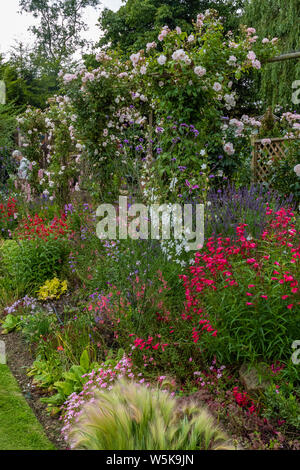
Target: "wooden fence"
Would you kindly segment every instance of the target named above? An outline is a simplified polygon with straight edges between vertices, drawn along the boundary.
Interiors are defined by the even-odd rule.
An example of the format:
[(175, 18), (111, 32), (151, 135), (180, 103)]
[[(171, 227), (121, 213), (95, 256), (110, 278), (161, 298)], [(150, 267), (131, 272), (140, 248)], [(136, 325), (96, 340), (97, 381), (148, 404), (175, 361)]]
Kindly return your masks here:
[(269, 178), (271, 174), (272, 170), (272, 162), (276, 159), (285, 159), (287, 152), (287, 143), (291, 140), (300, 140), (296, 138), (270, 138), (272, 139), (267, 138), (265, 139), (252, 139), (252, 170), (252, 178), (254, 182), (259, 183), (269, 182)]

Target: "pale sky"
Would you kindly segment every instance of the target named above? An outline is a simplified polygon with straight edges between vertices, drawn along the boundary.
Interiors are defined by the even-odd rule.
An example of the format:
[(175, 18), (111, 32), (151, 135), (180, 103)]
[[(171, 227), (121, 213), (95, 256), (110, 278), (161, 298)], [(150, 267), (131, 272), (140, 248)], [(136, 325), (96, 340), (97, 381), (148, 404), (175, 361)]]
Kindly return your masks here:
[[(36, 20), (29, 14), (18, 14), (19, 8), (19, 0), (0, 0), (0, 53), (7, 53), (10, 48), (15, 42), (15, 40), (21, 41), (27, 44), (33, 44), (33, 36), (27, 31), (28, 27), (34, 25)], [(89, 28), (87, 32), (83, 34), (86, 39), (96, 41), (99, 37), (99, 29), (95, 25), (99, 16), (100, 11), (106, 6), (112, 10), (117, 11), (122, 4), (122, 0), (102, 0), (102, 4), (98, 9), (88, 8), (86, 9), (85, 22), (88, 24)]]

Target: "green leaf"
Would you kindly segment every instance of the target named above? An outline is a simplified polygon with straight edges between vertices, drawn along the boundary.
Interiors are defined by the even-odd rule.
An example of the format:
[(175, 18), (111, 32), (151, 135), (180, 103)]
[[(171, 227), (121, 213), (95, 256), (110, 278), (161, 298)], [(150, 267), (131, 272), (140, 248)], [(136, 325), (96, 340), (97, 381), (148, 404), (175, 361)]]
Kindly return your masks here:
[(81, 356), (80, 361), (80, 366), (86, 370), (84, 371), (88, 371), (89, 369), (90, 363), (89, 356), (87, 350), (84, 350)]
[(73, 393), (74, 389), (73, 385), (69, 382), (65, 381), (67, 382), (55, 382), (54, 385), (58, 392), (66, 397), (67, 397)]

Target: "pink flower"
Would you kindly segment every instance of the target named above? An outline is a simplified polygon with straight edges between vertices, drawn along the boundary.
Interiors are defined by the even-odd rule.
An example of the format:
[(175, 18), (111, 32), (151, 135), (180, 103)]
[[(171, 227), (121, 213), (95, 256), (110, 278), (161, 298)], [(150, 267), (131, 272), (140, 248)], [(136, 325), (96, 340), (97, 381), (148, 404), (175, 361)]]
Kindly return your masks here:
[(259, 70), (261, 67), (261, 62), (259, 60), (255, 60), (252, 62), (252, 66), (256, 69)]
[(248, 59), (252, 61), (254, 61), (256, 58), (256, 54), (252, 51), (250, 51), (247, 56)]

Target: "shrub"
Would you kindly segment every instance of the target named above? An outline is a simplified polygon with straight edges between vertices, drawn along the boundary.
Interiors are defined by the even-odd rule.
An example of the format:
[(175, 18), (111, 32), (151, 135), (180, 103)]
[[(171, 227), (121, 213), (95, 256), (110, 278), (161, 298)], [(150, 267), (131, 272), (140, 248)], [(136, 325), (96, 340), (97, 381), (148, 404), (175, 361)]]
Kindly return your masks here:
[(180, 410), (176, 409), (176, 401), (165, 391), (151, 389), (141, 385), (118, 382), (111, 391), (97, 392), (94, 399), (84, 405), (82, 412), (70, 431), (69, 438), (72, 449), (107, 450), (185, 450), (224, 449), (229, 448), (226, 435), (215, 425), (212, 417), (204, 409), (200, 409), (195, 405), (189, 405)]
[(283, 384), (280, 386), (273, 384), (265, 391), (264, 403), (266, 408), (263, 414), (267, 419), (273, 418), (279, 420), (284, 424), (292, 426), (299, 430), (300, 428), (300, 406), (299, 404), (300, 390), (299, 386), (295, 391), (293, 384)]

